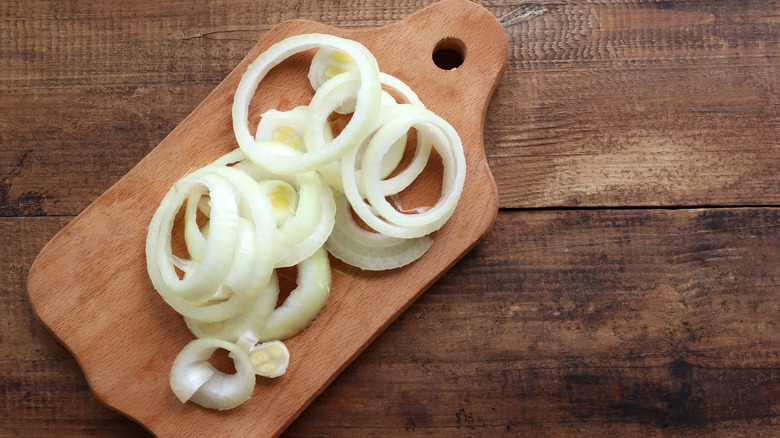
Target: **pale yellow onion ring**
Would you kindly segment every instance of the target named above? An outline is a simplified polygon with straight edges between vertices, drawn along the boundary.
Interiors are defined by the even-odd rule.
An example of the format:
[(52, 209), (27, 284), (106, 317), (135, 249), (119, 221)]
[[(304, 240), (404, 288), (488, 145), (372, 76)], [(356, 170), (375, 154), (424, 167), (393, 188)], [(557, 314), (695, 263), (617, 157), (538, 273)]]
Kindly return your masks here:
[(433, 240), (427, 236), (410, 239), (397, 238), (364, 230), (353, 220), (349, 203), (345, 195), (341, 194), (336, 196), (337, 216), (336, 224), (326, 244), (327, 251), (340, 260), (364, 270), (376, 271), (394, 269), (407, 265), (421, 257), (431, 247)]
[[(187, 344), (174, 361), (170, 374), (170, 385), (174, 393), (183, 403), (189, 400), (204, 407), (222, 410), (231, 409), (245, 402), (250, 398), (255, 386), (255, 372), (247, 353), (239, 348), (235, 344), (215, 339), (206, 338), (194, 340)], [(223, 374), (207, 361), (218, 348), (227, 350), (235, 365), (236, 373), (231, 375)]]
[(275, 273), (263, 292), (242, 313), (225, 321), (214, 323), (203, 323), (185, 318), (188, 327), (195, 336), (201, 338), (216, 338), (231, 342), (239, 342), (239, 338), (251, 333), (256, 340), (268, 341), (286, 339), (296, 335), (308, 326), (324, 306), (330, 291), (331, 279), (330, 266), (325, 248), (320, 247), (314, 254), (298, 264), (297, 286), (280, 307), (274, 309), (279, 291), (278, 278)]
[(261, 340), (268, 341), (286, 339), (296, 335), (310, 324), (325, 305), (330, 291), (331, 281), (330, 263), (325, 249), (321, 246), (313, 255), (298, 264), (297, 286), (289, 295), (283, 304), (272, 312), (265, 324), (257, 328), (256, 332)]
[[(364, 136), (377, 116), (379, 108), (381, 91), (376, 61), (360, 43), (330, 35), (320, 34), (305, 34), (290, 37), (272, 46), (251, 63), (241, 80), (236, 90), (232, 111), (234, 132), (239, 145), (249, 158), (256, 163), (280, 174), (291, 174), (313, 170), (339, 158)], [(316, 47), (327, 47), (339, 50), (349, 55), (357, 65), (361, 80), (355, 114), (339, 136), (321, 147), (314, 147), (304, 154), (295, 156), (279, 155), (271, 152), (257, 143), (250, 133), (248, 123), (249, 105), (260, 82), (271, 69), (293, 54)], [(310, 109), (306, 120), (324, 120), (327, 115), (313, 114)], [(309, 134), (304, 136), (305, 142), (309, 143)], [(318, 89), (312, 101), (317, 101)], [(318, 142), (322, 141), (322, 137), (312, 139)]]
[[(358, 148), (356, 161), (360, 160), (365, 147), (374, 132), (392, 119), (404, 115), (420, 113), (425, 109), (424, 105), (408, 86), (401, 81), (389, 75), (381, 73), (380, 78), (383, 84), (387, 84), (389, 88), (396, 90), (407, 103), (381, 106), (378, 116), (367, 136)], [(432, 145), (429, 139), (420, 133), (418, 138), (414, 156), (411, 163), (397, 175), (381, 182), (382, 188), (386, 197), (399, 193), (411, 184), (424, 169), (429, 157)], [(320, 89), (321, 94), (327, 92), (321, 101), (315, 103), (322, 106), (324, 110), (319, 112), (328, 112), (341, 102), (353, 95), (359, 84), (359, 78), (355, 72), (345, 72), (331, 79)], [(384, 178), (391, 174), (401, 161), (406, 145), (406, 133), (404, 132), (394, 143), (382, 159), (379, 177)], [(344, 191), (341, 173), (342, 171), (340, 162), (334, 162), (318, 169), (330, 185), (340, 191)], [(314, 120), (315, 125), (311, 130), (311, 136), (324, 135)], [(363, 197), (362, 178), (356, 177), (359, 192)], [(356, 173), (360, 175), (360, 169), (356, 169)]]
[(254, 332), (258, 330), (254, 327), (261, 327), (265, 325), (277, 302), (279, 291), (279, 284), (275, 271), (264, 288), (254, 301), (246, 305), (242, 312), (228, 319), (217, 322), (205, 323), (185, 317), (185, 322), (192, 333), (199, 338), (215, 338), (229, 342), (238, 343), (240, 337), (248, 330)]
[(244, 153), (240, 150), (229, 153), (216, 161), (221, 165), (227, 165), (235, 163), (233, 168), (244, 172), (255, 180), (272, 179), (279, 179), (297, 188), (299, 194), (298, 205), (294, 214), (285, 221), (279, 229), (277, 246), (286, 250), (277, 252), (276, 267), (287, 267), (296, 265), (313, 254), (326, 241), (334, 226), (336, 210), (331, 190), (327, 183), (315, 172), (307, 172), (297, 176), (291, 176), (276, 174), (246, 159)]
[[(169, 201), (164, 200), (150, 224), (147, 239), (147, 270), (153, 283), (163, 299), (179, 313), (190, 318), (206, 322), (214, 322), (224, 320), (241, 312), (244, 306), (256, 298), (270, 277), (273, 268), (276, 246), (275, 239), (266, 236), (275, 236), (276, 229), (269, 202), (253, 179), (240, 170), (224, 167), (209, 166), (195, 172), (196, 176), (207, 174), (213, 179), (221, 178), (228, 182), (247, 202), (254, 228), (254, 272), (243, 285), (232, 291), (232, 296), (225, 301), (211, 302), (201, 305), (193, 305), (159, 284), (164, 284), (158, 264), (158, 251), (155, 251), (158, 239), (170, 238), (163, 234), (162, 223), (166, 216), (174, 215), (180, 204), (173, 201), (176, 193), (176, 184), (170, 193), (175, 193), (165, 198)], [(213, 208), (211, 212), (212, 218), (217, 213)], [(211, 196), (215, 201), (215, 195), (212, 191)], [(169, 236), (170, 228), (166, 230)]]
[[(238, 206), (235, 200), (234, 188), (221, 176), (202, 171), (197, 171), (180, 179), (170, 190), (155, 213), (149, 226), (146, 249), (148, 270), (155, 273), (151, 278), (154, 286), (160, 293), (172, 296), (190, 305), (199, 305), (211, 299), (229, 270), (237, 240)], [(206, 186), (213, 195), (211, 202), (215, 204), (217, 211), (212, 220), (212, 232), (205, 245), (206, 254), (187, 276), (180, 280), (174, 269), (171, 245), (171, 234), (175, 216), (184, 200), (188, 199), (194, 191), (199, 197)]]
[[(442, 224), (450, 217), (456, 206), (465, 181), (466, 171), (466, 162), (460, 138), (452, 126), (439, 116), (430, 112), (421, 115), (400, 117), (389, 123), (377, 132), (369, 144), (364, 155), (361, 168), (365, 191), (370, 204), (386, 220), (397, 225), (409, 227), (425, 227), (433, 223)], [(414, 126), (424, 133), (429, 133), (429, 138), (438, 139), (438, 144), (433, 145), (441, 156), (444, 168), (442, 182), (442, 195), (435, 205), (419, 213), (404, 213), (397, 210), (387, 202), (379, 180), (371, 175), (376, 175), (381, 165), (382, 158), (392, 145), (392, 141), (397, 135), (392, 131), (409, 129)], [(444, 136), (437, 136), (430, 133), (439, 130)]]
[[(466, 164), (460, 139), (455, 130), (444, 120), (432, 113), (414, 114), (396, 119), (386, 124), (375, 133), (365, 153), (363, 161), (364, 172), (362, 174), (366, 191), (372, 205), (366, 205), (357, 189), (355, 169), (356, 150), (352, 151), (342, 158), (342, 174), (345, 192), (355, 213), (371, 228), (381, 233), (400, 238), (410, 238), (421, 237), (439, 229), (454, 211), (465, 181)], [(376, 175), (377, 165), (377, 156), (380, 161), (388, 145), (392, 143), (399, 132), (405, 132), (412, 126), (424, 131), (439, 152), (444, 166), (442, 193), (438, 203), (425, 212), (413, 215), (407, 215), (394, 210), (382, 197), (379, 181), (368, 179), (368, 175)], [(392, 221), (379, 217), (374, 210), (378, 206), (383, 207), (382, 201), (395, 212), (389, 215)]]

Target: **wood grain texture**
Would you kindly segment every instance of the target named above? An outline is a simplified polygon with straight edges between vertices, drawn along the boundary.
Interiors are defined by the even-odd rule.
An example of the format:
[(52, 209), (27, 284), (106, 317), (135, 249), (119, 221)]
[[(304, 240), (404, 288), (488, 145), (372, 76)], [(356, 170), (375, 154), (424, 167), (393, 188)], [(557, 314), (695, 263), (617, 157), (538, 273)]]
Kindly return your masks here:
[[(710, 208), (698, 210), (617, 210), (501, 211), (489, 237), (420, 298), (342, 374), (288, 429), (285, 436), (774, 436), (778, 426), (778, 343), (776, 326), (780, 241), (776, 208)], [(489, 0), (477, 2), (502, 19), (510, 45), (509, 65), (487, 113), (485, 145), (503, 208), (778, 205), (780, 6), (776, 0), (608, 0)], [(0, 311), (0, 436), (146, 436), (141, 427), (97, 402), (74, 358), (34, 318), (25, 296), (25, 277), (33, 260), (48, 239), (133, 167), (199, 104), (275, 24), (298, 17), (346, 28), (369, 28), (393, 23), (434, 2), (430, 0), (246, 1), (113, 1), (98, 2), (6, 0), (0, 8), (0, 217)]]
[(34, 315), (26, 291), (26, 279), (32, 262), (43, 247), (71, 218), (1, 218), (0, 226), (0, 278), (2, 282), (0, 297), (0, 413), (0, 437), (93, 436), (135, 437), (146, 433), (140, 426), (108, 408), (94, 396), (73, 356), (60, 344)]
[[(598, 2), (518, 1), (478, 1), (503, 20), (510, 47), (508, 71), (491, 104), (485, 141), (503, 207), (715, 205), (780, 205), (778, 186), (780, 102), (780, 18), (777, 1), (669, 1), (631, 0)], [(265, 32), (282, 21), (301, 17), (345, 28), (369, 28), (392, 23), (433, 2), (429, 1), (356, 2), (190, 2), (186, 8), (169, 1), (54, 2), (9, 0), (2, 4), (0, 84), (0, 215), (77, 215), (159, 143), (229, 73)], [(541, 15), (515, 20), (529, 12)]]
[[(650, 436), (768, 435), (777, 429), (780, 400), (780, 334), (776, 317), (780, 300), (780, 208), (745, 208), (735, 209), (503, 212), (486, 238), (383, 333), (289, 428), (284, 436), (518, 436), (602, 435), (609, 433)], [(10, 334), (18, 351), (2, 357), (16, 366), (4, 368), (2, 385), (11, 417), (0, 421), (0, 428), (28, 436), (44, 436), (58, 429), (62, 436), (80, 436), (92, 430), (103, 436), (133, 436), (140, 429), (128, 420), (122, 420), (90, 396), (75, 361), (61, 349), (23, 305), (23, 274), (48, 237), (62, 226), (64, 219), (0, 220), (4, 234), (23, 232), (41, 237), (14, 246), (15, 265), (3, 263), (3, 272), (17, 287), (3, 295), (2, 311), (28, 314)]]
[[(413, 301), (477, 243), (493, 223), (498, 209), (496, 188), (486, 162), (482, 141), (482, 126), (487, 105), (506, 65), (507, 47), (500, 24), (488, 11), (464, 0), (447, 0), (422, 10), (393, 25), (367, 30), (340, 30), (316, 22), (299, 20), (285, 22), (271, 30), (226, 79), (164, 140), (135, 167), (61, 231), (43, 249), (30, 270), (27, 288), (35, 313), (77, 358), (97, 396), (110, 406), (128, 415), (159, 436), (209, 436), (212, 429), (222, 434), (275, 436), (283, 431), (328, 384)], [(227, 413), (180, 402), (169, 388), (170, 366), (180, 350), (194, 338), (180, 317), (157, 295), (149, 279), (144, 251), (148, 225), (162, 198), (182, 176), (237, 148), (231, 111), (235, 90), (248, 65), (276, 42), (305, 33), (327, 33), (360, 41), (375, 55), (381, 70), (404, 81), (430, 109), (452, 125), (461, 138), (467, 173), (458, 207), (448, 222), (435, 233), (432, 249), (414, 263), (393, 271), (371, 272), (332, 262), (333, 281), (327, 304), (308, 328), (286, 342), (292, 358), (285, 375), (276, 379), (259, 379), (252, 399)], [(257, 126), (261, 114), (271, 108), (286, 110), (308, 102), (313, 94), (306, 77), (313, 51), (302, 51), (276, 66), (259, 85), (249, 110), (249, 126)], [(439, 69), (432, 58), (437, 43), (447, 38), (459, 38), (466, 49), (462, 66), (452, 70)], [(440, 191), (443, 169), (430, 166), (415, 185), (424, 186), (410, 202), (421, 202), (425, 191)], [(95, 332), (113, 333), (110, 339), (95, 338)]]
[(532, 2), (520, 11), (534, 10), (543, 15), (506, 28), (512, 45), (507, 77), (496, 96), (487, 125), (495, 127), (488, 148), (491, 166), (498, 182), (502, 207), (697, 205), (701, 206), (778, 204), (780, 200), (780, 52), (780, 10), (776, 1), (624, 1), (600, 2)]

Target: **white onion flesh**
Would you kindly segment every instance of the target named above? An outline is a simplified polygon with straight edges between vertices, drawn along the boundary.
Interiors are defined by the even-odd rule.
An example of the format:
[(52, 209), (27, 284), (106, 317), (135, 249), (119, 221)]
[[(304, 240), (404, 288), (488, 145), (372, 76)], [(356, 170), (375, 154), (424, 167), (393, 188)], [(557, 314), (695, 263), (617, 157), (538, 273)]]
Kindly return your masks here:
[(286, 346), (281, 341), (270, 341), (254, 346), (249, 349), (247, 353), (254, 370), (256, 374), (264, 377), (271, 378), (279, 377), (285, 373), (289, 364), (290, 354)]
[(287, 339), (296, 335), (310, 324), (325, 305), (330, 291), (331, 281), (331, 272), (326, 250), (321, 246), (313, 255), (302, 262), (298, 266), (297, 287), (292, 291), (281, 306), (274, 310), (267, 320), (266, 324), (256, 332), (262, 340), (267, 341)]
[[(340, 260), (366, 270), (384, 270), (402, 267), (423, 256), (434, 243), (429, 234), (439, 229), (454, 212), (465, 181), (466, 164), (461, 141), (451, 125), (425, 108), (418, 96), (401, 80), (380, 72), (375, 58), (362, 44), (330, 35), (307, 34), (294, 36), (273, 45), (250, 64), (237, 87), (232, 108), (233, 128), (239, 148), (178, 180), (164, 198), (149, 225), (146, 244), (147, 268), (152, 283), (165, 302), (185, 317), (185, 322), (197, 339), (189, 343), (175, 359), (170, 376), (171, 387), (179, 399), (215, 409), (229, 409), (247, 401), (253, 392), (255, 375), (273, 378), (286, 373), (291, 355), (282, 341), (297, 335), (313, 322), (326, 304), (332, 282), (328, 252)], [(262, 114), (254, 136), (249, 129), (249, 107), (258, 86), (269, 71), (294, 54), (318, 47), (307, 75), (314, 91), (310, 104), (287, 111), (270, 110)], [(412, 185), (426, 166), (433, 148), (439, 153), (444, 168), (441, 195), (434, 205), (405, 211), (396, 200), (399, 193)], [(298, 266), (297, 285), (280, 307), (275, 308), (280, 289), (275, 268)], [(229, 351), (237, 372), (228, 376), (207, 362), (215, 350), (221, 348)], [(173, 254), (174, 222), (183, 208), (184, 257)], [(407, 132), (416, 129), (417, 143), (411, 163), (399, 171), (407, 146)], [(352, 115), (343, 130), (334, 138), (329, 118), (332, 112)], [(362, 229), (352, 217), (352, 210), (377, 233)]]
[[(379, 113), (367, 136), (358, 148), (356, 161), (361, 160), (364, 148), (373, 133), (386, 123), (410, 110), (409, 104), (424, 109), (424, 105), (413, 91), (405, 83), (390, 75), (380, 72), (380, 80), (382, 84), (397, 92), (407, 105), (399, 107), (397, 102), (393, 100), (383, 100)], [(397, 193), (408, 187), (423, 170), (428, 160), (431, 149), (431, 142), (423, 136), (419, 134), (415, 155), (411, 164), (399, 174), (388, 180), (381, 182), (387, 196)], [(316, 105), (322, 105), (326, 110), (336, 108), (355, 95), (360, 83), (360, 78), (355, 72), (349, 72), (338, 75), (328, 82), (334, 86), (328, 88), (329, 92)], [(380, 178), (384, 179), (395, 170), (403, 157), (407, 141), (405, 132), (394, 143), (383, 158), (380, 173)], [(343, 192), (343, 187), (340, 162), (336, 161), (318, 169), (332, 187)], [(308, 134), (313, 137), (327, 134), (316, 125)], [(363, 194), (361, 183), (358, 179), (358, 192)], [(383, 96), (390, 95), (383, 91)]]
[(324, 244), (331, 232), (335, 221), (335, 206), (330, 188), (320, 175), (315, 172), (307, 172), (297, 176), (291, 176), (276, 174), (244, 158), (242, 154), (231, 153), (231, 157), (220, 160), (221, 163), (234, 164), (229, 160), (239, 160), (233, 167), (246, 173), (257, 180), (264, 179), (279, 179), (297, 190), (296, 207), (280, 226), (276, 244), (285, 251), (279, 251), (275, 267), (285, 267), (294, 266), (313, 254), (320, 247)]
[[(241, 80), (236, 91), (232, 111), (234, 132), (238, 143), (241, 148), (252, 161), (277, 173), (292, 174), (314, 170), (338, 159), (349, 150), (350, 146), (363, 138), (378, 114), (381, 94), (378, 66), (373, 56), (359, 43), (330, 35), (320, 34), (304, 34), (290, 37), (272, 46), (251, 63)], [(357, 103), (353, 117), (338, 137), (318, 147), (309, 144), (309, 135), (304, 137), (308, 148), (307, 152), (296, 156), (280, 155), (267, 151), (256, 142), (249, 130), (248, 121), (249, 105), (260, 82), (272, 68), (291, 55), (313, 48), (322, 47), (339, 50), (350, 56), (355, 63), (360, 74), (361, 82), (357, 95)], [(307, 123), (311, 120), (325, 120), (328, 114), (313, 113), (310, 106), (307, 116)], [(311, 102), (318, 100), (317, 92)], [(321, 137), (312, 140), (322, 142)]]
[(257, 298), (246, 306), (244, 311), (232, 317), (222, 321), (205, 323), (185, 317), (185, 322), (192, 333), (199, 338), (213, 338), (235, 343), (238, 343), (242, 334), (249, 334), (257, 332), (259, 328), (265, 326), (276, 304), (279, 293), (279, 284), (275, 271), (271, 278)]
[[(254, 389), (255, 381), (255, 372), (247, 353), (234, 344), (216, 339), (198, 339), (190, 342), (179, 354), (173, 364), (170, 375), (170, 385), (175, 395), (183, 402), (190, 400), (204, 407), (221, 410), (231, 409), (243, 403), (249, 399)], [(229, 351), (229, 357), (233, 359), (236, 370), (236, 374), (225, 374), (215, 368), (208, 361), (216, 350), (221, 348)]]
[(337, 216), (336, 225), (326, 244), (327, 250), (335, 257), (351, 265), (361, 269), (374, 271), (394, 269), (411, 263), (423, 255), (433, 245), (433, 239), (427, 236), (410, 239), (402, 239), (368, 231), (363, 229), (353, 220), (349, 203), (344, 195), (339, 195), (336, 200), (337, 208)]
[[(387, 123), (375, 133), (365, 152), (361, 167), (364, 186), (370, 205), (363, 201), (358, 189), (356, 178), (355, 165), (357, 150), (354, 149), (341, 159), (344, 192), (356, 214), (371, 228), (381, 233), (400, 238), (415, 238), (429, 234), (439, 229), (453, 213), (465, 182), (466, 164), (460, 139), (456, 132), (446, 121), (426, 110), (426, 113), (400, 117)], [(434, 206), (425, 212), (416, 214), (407, 214), (401, 213), (391, 207), (384, 198), (380, 181), (376, 177), (378, 165), (387, 149), (395, 140), (399, 132), (405, 132), (412, 126), (424, 131), (424, 135), (431, 139), (442, 160), (444, 167), (441, 197)], [(385, 217), (380, 217), (374, 210), (378, 211)], [(394, 211), (389, 212), (386, 206)]]
[[(208, 166), (184, 177), (168, 193), (153, 217), (148, 229), (146, 251), (148, 272), (153, 285), (163, 299), (180, 314), (199, 321), (212, 322), (224, 320), (241, 312), (247, 304), (255, 299), (270, 278), (275, 257), (276, 242), (272, 237), (276, 232), (269, 201), (263, 196), (257, 183), (245, 173), (232, 168)], [(171, 250), (171, 234), (174, 218), (183, 200), (187, 198), (190, 188), (204, 185), (216, 189), (209, 191), (212, 207), (209, 225), (209, 239), (227, 239), (228, 244), (213, 245), (219, 250), (209, 252), (195, 269), (207, 272), (208, 283), (198, 284), (199, 287), (208, 286), (206, 302), (193, 302), (189, 295), (182, 293), (183, 286), (195, 277), (195, 273), (184, 280), (170, 279), (176, 276), (173, 266)], [(254, 231), (249, 236), (242, 232), (239, 237), (239, 199), (248, 201)], [(252, 275), (227, 277), (238, 246), (243, 264), (251, 266)], [(215, 217), (223, 217), (228, 211), (231, 226), (215, 226)], [(230, 298), (210, 300), (219, 292)], [(216, 261), (208, 265), (204, 262), (207, 256)]]

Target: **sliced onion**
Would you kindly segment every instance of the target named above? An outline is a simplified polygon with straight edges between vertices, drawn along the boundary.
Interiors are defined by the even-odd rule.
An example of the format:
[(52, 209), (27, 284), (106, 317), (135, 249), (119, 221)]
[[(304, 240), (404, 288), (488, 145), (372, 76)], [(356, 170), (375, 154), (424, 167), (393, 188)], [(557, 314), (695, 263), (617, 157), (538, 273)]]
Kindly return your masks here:
[(310, 232), (307, 238), (302, 240), (296, 244), (290, 246), (283, 256), (277, 259), (276, 267), (288, 267), (296, 265), (312, 255), (316, 250), (324, 245), (332, 231), (335, 224), (335, 219), (336, 209), (332, 191), (328, 185), (323, 182), (321, 186), (321, 191), (320, 210), (317, 221), (314, 228)]
[[(362, 160), (362, 176), (367, 197), (372, 206), (387, 220), (396, 224), (406, 226), (426, 226), (433, 223), (442, 223), (450, 217), (456, 206), (465, 180), (466, 164), (461, 142), (457, 133), (443, 118), (429, 112), (416, 116), (400, 117), (390, 122), (378, 131), (369, 144)], [(409, 214), (398, 211), (386, 201), (379, 179), (372, 176), (377, 174), (386, 151), (392, 146), (397, 135), (396, 131), (410, 128), (415, 125), (417, 129), (436, 141), (436, 148), (442, 158), (444, 167), (442, 195), (438, 202), (423, 213)]]
[[(376, 131), (391, 120), (404, 115), (422, 114), (425, 107), (416, 95), (401, 81), (389, 75), (380, 74), (383, 84), (387, 81), (391, 89), (396, 90), (407, 103), (402, 105), (396, 104), (390, 104), (382, 106), (378, 116), (367, 136), (357, 149), (356, 163), (362, 159), (363, 152), (371, 137)], [(381, 184), (386, 196), (398, 193), (410, 185), (413, 180), (422, 172), (429, 158), (432, 143), (424, 135), (419, 134), (414, 158), (408, 167), (392, 178), (382, 181)], [(331, 91), (323, 97), (322, 105), (329, 109), (346, 100), (355, 93), (359, 84), (359, 77), (354, 73), (344, 73), (328, 81), (328, 88), (323, 89)], [(383, 179), (390, 175), (397, 167), (403, 156), (406, 146), (407, 139), (405, 130), (399, 136), (383, 157), (379, 177)], [(318, 169), (332, 187), (343, 192), (342, 170), (340, 162), (335, 162)], [(306, 132), (312, 136), (325, 135), (325, 131), (320, 131), (316, 126)], [(362, 179), (356, 178), (359, 193), (363, 196)], [(316, 142), (310, 141), (315, 146)], [(358, 175), (361, 170), (357, 169)]]
[[(379, 70), (373, 56), (359, 43), (330, 35), (318, 34), (304, 34), (290, 37), (272, 46), (251, 63), (236, 89), (232, 111), (234, 132), (239, 145), (249, 158), (256, 163), (280, 174), (292, 174), (314, 170), (338, 159), (363, 138), (378, 114), (381, 90), (379, 84)], [(360, 74), (361, 85), (357, 95), (357, 104), (353, 117), (338, 137), (319, 147), (314, 147), (301, 155), (295, 156), (279, 155), (259, 146), (250, 133), (248, 123), (249, 104), (260, 82), (271, 69), (293, 54), (316, 47), (323, 47), (339, 50), (350, 56), (355, 63)], [(310, 106), (306, 120), (325, 120), (328, 114), (319, 114)], [(312, 102), (316, 101), (321, 87), (315, 94)], [(307, 134), (305, 142), (309, 141)], [(322, 141), (320, 136), (316, 141)]]
[(254, 345), (260, 337), (256, 335), (258, 328), (264, 326), (267, 322), (276, 305), (279, 292), (279, 285), (276, 273), (275, 272), (262, 291), (253, 302), (249, 303), (242, 312), (226, 320), (215, 322), (202, 322), (185, 317), (185, 322), (192, 333), (199, 338), (214, 338), (238, 344), (241, 336), (255, 334), (256, 338), (249, 344)]
[[(307, 172), (294, 177), (283, 175), (275, 174), (248, 160), (244, 160), (235, 164), (234, 168), (239, 169), (256, 179), (269, 178), (279, 179), (289, 184), (297, 190), (299, 195), (295, 212), (288, 217), (279, 228), (279, 232), (277, 238), (279, 247), (286, 250), (279, 251), (275, 266), (280, 267), (294, 266), (313, 254), (320, 247), (324, 244), (332, 230), (335, 219), (335, 206), (330, 188), (320, 175), (314, 172)], [(231, 158), (241, 158), (237, 154)]]
[[(231, 263), (237, 240), (238, 207), (233, 186), (223, 178), (206, 171), (197, 171), (180, 180), (167, 194), (154, 216), (150, 225), (150, 236), (155, 238), (147, 238), (147, 259), (156, 262), (152, 268), (158, 275), (152, 278), (154, 284), (158, 291), (165, 291), (192, 305), (202, 304), (212, 297), (227, 273)], [(191, 270), (185, 278), (180, 279), (174, 268), (171, 245), (171, 235), (175, 216), (183, 202), (191, 196), (199, 197), (204, 192), (209, 192), (211, 196), (211, 203), (217, 207), (218, 213), (214, 214), (210, 222), (211, 233), (203, 246), (204, 255), (199, 263), (193, 265)], [(165, 237), (161, 239), (155, 237), (161, 234)]]
[[(199, 321), (212, 322), (224, 320), (241, 312), (246, 304), (254, 300), (268, 281), (272, 272), (276, 246), (275, 239), (268, 237), (275, 235), (276, 229), (269, 201), (262, 193), (257, 183), (250, 177), (239, 170), (226, 167), (207, 166), (185, 177), (171, 189), (153, 217), (149, 227), (146, 251), (148, 272), (153, 284), (163, 299), (180, 314)], [(218, 280), (209, 282), (211, 299), (221, 287), (228, 299), (194, 304), (176, 288), (172, 288), (164, 279), (163, 271), (173, 272), (172, 263), (167, 262), (171, 257), (170, 235), (174, 217), (190, 188), (206, 184), (219, 190), (212, 189), (209, 193), (212, 204), (209, 233), (209, 240), (223, 234), (229, 236), (230, 245), (219, 246), (220, 251), (211, 255), (214, 259), (227, 260), (227, 271), (219, 264), (219, 271), (202, 262), (196, 269), (211, 269), (210, 274)], [(238, 244), (241, 249), (238, 239), (238, 203), (236, 199), (239, 194), (249, 210), (254, 231), (251, 237), (253, 244), (250, 251), (242, 253), (246, 258), (242, 261), (252, 266), (252, 274), (241, 285), (225, 281)], [(226, 213), (231, 212), (232, 227), (227, 226), (217, 229), (214, 218)], [(190, 277), (180, 281), (188, 281)]]
[(358, 68), (351, 56), (346, 53), (336, 49), (324, 47), (317, 50), (310, 65), (308, 76), (312, 88), (316, 90), (326, 81), (342, 73), (353, 71), (357, 72)]
[[(275, 44), (250, 64), (237, 87), (232, 108), (233, 126), (239, 148), (179, 180), (166, 195), (150, 223), (146, 247), (148, 276), (163, 299), (183, 316), (192, 333), (200, 338), (187, 345), (175, 360), (170, 377), (171, 388), (182, 402), (189, 400), (208, 408), (229, 409), (246, 401), (253, 392), (255, 374), (271, 378), (281, 376), (288, 368), (290, 353), (280, 340), (294, 336), (311, 324), (327, 301), (332, 281), (327, 250), (341, 260), (367, 270), (394, 269), (420, 258), (433, 245), (429, 234), (440, 228), (454, 211), (465, 181), (465, 159), (459, 136), (448, 123), (426, 109), (416, 94), (399, 79), (380, 72), (374, 56), (361, 44), (330, 35), (310, 34), (293, 36)], [(273, 109), (262, 114), (254, 137), (249, 133), (249, 106), (259, 84), (269, 71), (290, 55), (318, 47), (308, 75), (315, 92), (309, 105), (282, 112)], [(397, 194), (409, 187), (424, 169), (434, 146), (444, 165), (441, 196), (434, 206), (407, 210), (391, 206), (386, 197), (398, 205)], [(274, 309), (280, 289), (274, 268), (298, 265), (297, 286), (278, 309)], [(172, 253), (173, 222), (184, 203), (184, 241), (189, 257), (179, 258)], [(230, 376), (217, 370), (207, 362), (217, 347), (228, 350), (238, 372)], [(399, 172), (397, 168), (405, 154), (408, 130), (417, 129), (417, 144), (411, 164)], [(333, 111), (354, 114), (339, 135), (334, 138), (328, 118)], [(352, 210), (370, 227), (379, 232), (365, 231), (353, 220)], [(400, 104), (387, 89), (400, 97)]]
[[(439, 229), (454, 211), (465, 181), (466, 167), (461, 141), (454, 129), (444, 120), (432, 113), (416, 114), (397, 118), (387, 123), (375, 133), (364, 155), (362, 170), (363, 181), (370, 206), (365, 203), (358, 191), (355, 172), (356, 149), (342, 158), (342, 173), (345, 192), (355, 213), (371, 228), (381, 233), (400, 238), (410, 238), (421, 237)], [(441, 198), (433, 207), (423, 213), (415, 214), (406, 214), (396, 211), (384, 198), (379, 180), (368, 176), (376, 175), (383, 155), (397, 137), (399, 132), (405, 132), (414, 126), (431, 140), (442, 158), (444, 168)], [(374, 210), (387, 217), (379, 217)]]
[(264, 180), (258, 182), (265, 195), (270, 201), (277, 227), (281, 227), (295, 212), (297, 208), (299, 196), (295, 188), (287, 182), (280, 180)]
[(313, 255), (302, 262), (298, 265), (297, 286), (289, 295), (283, 304), (273, 311), (264, 326), (256, 331), (262, 341), (268, 341), (286, 339), (296, 335), (310, 324), (325, 305), (330, 291), (331, 279), (331, 273), (327, 253), (321, 246)]
[(247, 353), (255, 373), (268, 378), (275, 378), (283, 375), (286, 371), (289, 364), (290, 354), (284, 343), (277, 341), (267, 342), (251, 347)]
[(346, 197), (342, 194), (336, 196), (337, 214), (336, 225), (326, 244), (327, 250), (335, 257), (351, 265), (361, 269), (375, 271), (393, 269), (404, 266), (418, 259), (431, 247), (433, 240), (427, 236), (410, 239), (402, 239), (368, 231), (363, 229), (353, 220), (349, 203)]
[[(204, 338), (195, 340), (186, 345), (174, 361), (170, 375), (170, 384), (174, 393), (183, 403), (189, 400), (204, 407), (222, 410), (231, 409), (243, 403), (249, 399), (254, 389), (255, 381), (255, 373), (251, 362), (246, 352), (238, 348), (235, 344), (215, 339)], [(220, 348), (227, 350), (235, 365), (236, 373), (230, 375), (221, 372), (208, 362), (213, 353)]]
[[(306, 117), (308, 110), (308, 106), (299, 106), (291, 110), (282, 112), (275, 110), (270, 110), (263, 114), (257, 128), (255, 139), (260, 146), (267, 145), (274, 143), (284, 144), (291, 149), (297, 154), (303, 153), (306, 149), (304, 142), (304, 136)], [(322, 126), (325, 141), (328, 142), (334, 138), (329, 124), (326, 119)]]

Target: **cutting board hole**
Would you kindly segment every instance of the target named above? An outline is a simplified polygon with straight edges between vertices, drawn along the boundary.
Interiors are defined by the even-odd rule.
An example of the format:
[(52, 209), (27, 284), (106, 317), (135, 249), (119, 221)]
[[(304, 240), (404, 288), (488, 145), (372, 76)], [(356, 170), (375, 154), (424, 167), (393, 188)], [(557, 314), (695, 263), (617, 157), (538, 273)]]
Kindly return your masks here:
[(432, 56), (433, 61), (436, 66), (443, 70), (452, 70), (461, 66), (465, 60), (466, 52), (466, 46), (464, 42), (457, 38), (449, 37), (441, 40), (435, 46)]

